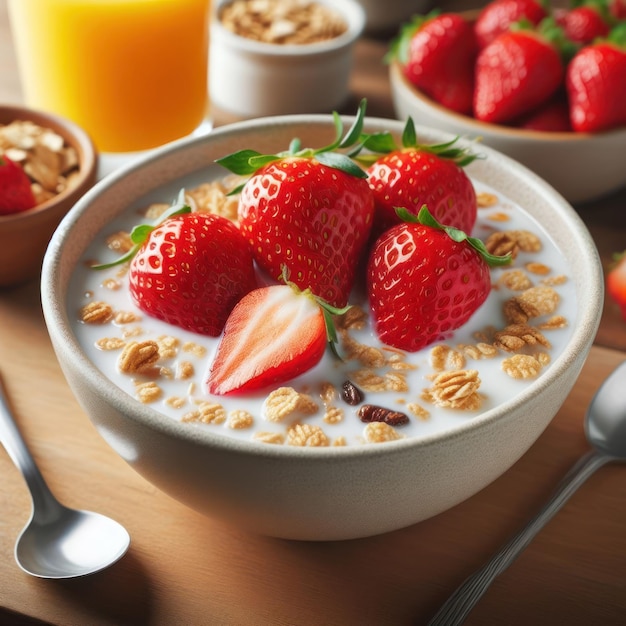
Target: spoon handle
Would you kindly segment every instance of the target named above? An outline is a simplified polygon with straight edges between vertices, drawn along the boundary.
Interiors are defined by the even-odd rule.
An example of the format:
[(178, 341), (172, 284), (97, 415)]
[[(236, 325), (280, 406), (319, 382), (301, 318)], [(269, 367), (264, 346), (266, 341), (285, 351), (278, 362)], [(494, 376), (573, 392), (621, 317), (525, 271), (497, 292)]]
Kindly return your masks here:
[(487, 590), (494, 579), (506, 569), (520, 554), (545, 525), (560, 509), (577, 489), (599, 468), (614, 458), (594, 450), (591, 450), (578, 461), (563, 478), (552, 497), (534, 518), (494, 555), (484, 566), (469, 577), (458, 587), (429, 622), (427, 626), (456, 626), (463, 623), (470, 612)]
[(13, 462), (20, 470), (29, 488), (35, 510), (44, 515), (48, 512), (51, 514), (58, 509), (58, 503), (50, 491), (29, 450), (19, 431), (11, 410), (8, 400), (8, 395), (2, 378), (0, 375), (0, 440)]

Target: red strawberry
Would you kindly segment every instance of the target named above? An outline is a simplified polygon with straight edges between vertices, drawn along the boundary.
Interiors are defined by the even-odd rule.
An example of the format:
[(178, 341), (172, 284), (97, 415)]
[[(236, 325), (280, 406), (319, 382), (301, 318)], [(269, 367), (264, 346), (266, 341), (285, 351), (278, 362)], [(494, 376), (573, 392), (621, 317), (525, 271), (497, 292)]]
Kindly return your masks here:
[(548, 14), (543, 0), (496, 0), (489, 3), (482, 9), (477, 18), (474, 27), (479, 47), (483, 48), (493, 41), (499, 35), (509, 30), (512, 24), (525, 19), (533, 25), (538, 25)]
[(417, 16), (403, 28), (400, 35), (392, 44), (389, 57), (398, 59), (408, 80), (421, 91), (445, 107), (458, 112), (467, 113), (471, 112), (473, 87), (474, 65), (477, 49), (474, 32), (470, 23), (461, 16), (454, 13), (436, 14), (432, 13), (426, 16)]
[(130, 236), (135, 245), (128, 253), (113, 263), (98, 265), (93, 269), (103, 269), (129, 261), (129, 291), (137, 306), (147, 314), (190, 331), (215, 337), (221, 333), (227, 318), (237, 302), (247, 293), (256, 287), (256, 277), (252, 256), (247, 243), (236, 225), (226, 218), (213, 214), (193, 212), (184, 203), (184, 191), (177, 202), (167, 211), (156, 226), (141, 225), (134, 228)]
[(626, 19), (626, 0), (609, 0), (609, 11), (613, 18), (618, 20), (622, 20)]
[(561, 29), (555, 26), (551, 18), (543, 21), (538, 29), (518, 28), (502, 34), (480, 52), (476, 62), (476, 80), (474, 98), (474, 116), (480, 120), (493, 123), (508, 123), (546, 102), (558, 89), (562, 84), (564, 73), (564, 64), (560, 49), (554, 41), (558, 41), (560, 46), (565, 46)]
[(423, 208), (417, 217), (401, 211), (404, 218), (410, 221), (394, 226), (379, 238), (370, 256), (367, 271), (368, 296), (376, 333), (383, 342), (393, 347), (412, 352), (445, 338), (465, 323), (488, 297), (491, 287), (489, 266), (486, 259), (493, 263), (508, 263), (508, 257), (494, 257), (488, 254), (480, 240), (466, 237), (461, 231), (443, 227)]
[(606, 5), (596, 0), (588, 0), (582, 4), (555, 14), (557, 23), (563, 27), (566, 36), (572, 41), (579, 44), (587, 44), (599, 37), (606, 37), (611, 29), (609, 24), (610, 18)]
[[(301, 292), (292, 284), (267, 286), (255, 289), (242, 298), (229, 316), (206, 382), (208, 393), (218, 395), (255, 391), (273, 384), (279, 384), (290, 380), (309, 370), (321, 360), (328, 342), (335, 340), (334, 334), (328, 335), (323, 303), (307, 290)], [(330, 308), (332, 313), (340, 313), (344, 311)]]
[(622, 253), (615, 255), (615, 262), (608, 271), (606, 277), (606, 281), (607, 293), (614, 302), (619, 306), (623, 319), (626, 320), (626, 254)]
[(242, 234), (234, 224), (221, 216), (204, 213), (188, 213), (169, 218), (151, 232), (146, 242), (131, 261), (129, 275), (130, 293), (137, 306), (148, 314), (185, 329), (212, 336), (220, 334), (231, 310), (243, 296), (256, 286), (252, 255)]
[(369, 237), (374, 213), (374, 199), (366, 179), (367, 175), (352, 159), (336, 150), (356, 143), (361, 133), (364, 111), (363, 102), (355, 123), (345, 139), (341, 140), (342, 126), (339, 116), (335, 116), (338, 139), (331, 145), (318, 150), (301, 149), (298, 141), (294, 141), (289, 151), (275, 155), (262, 155), (248, 150), (219, 159), (219, 163), (239, 174), (253, 174), (241, 190), (238, 211), (240, 226), (249, 242), (257, 264), (274, 279), (281, 275), (283, 266), (287, 267), (294, 283), (301, 289), (310, 288), (313, 293), (332, 305), (340, 307), (346, 304), (353, 286), (357, 264)]
[(518, 120), (514, 124), (514, 126), (525, 129), (546, 132), (572, 132), (569, 114), (569, 106), (566, 98), (561, 96), (560, 91), (558, 97), (555, 97), (529, 114)]
[(472, 232), (477, 214), (477, 200), (473, 185), (463, 168), (476, 157), (466, 149), (455, 146), (455, 141), (434, 145), (418, 145), (413, 121), (409, 117), (402, 138), (402, 147), (398, 147), (390, 135), (373, 135), (365, 141), (364, 145), (375, 153), (386, 153), (382, 157), (374, 156), (375, 160), (368, 168), (368, 180), (375, 199), (375, 213), (373, 233), (376, 237), (390, 227), (401, 222), (394, 208), (401, 207), (416, 215), (425, 204), (437, 220), (466, 232)]
[(30, 180), (21, 167), (5, 155), (0, 155), (0, 215), (6, 215), (21, 212), (29, 209), (35, 206), (36, 202), (31, 186)]
[(608, 39), (592, 44), (581, 49), (567, 66), (566, 85), (570, 106), (570, 115), (572, 126), (577, 132), (596, 132), (618, 127), (626, 124), (626, 21), (614, 28)]

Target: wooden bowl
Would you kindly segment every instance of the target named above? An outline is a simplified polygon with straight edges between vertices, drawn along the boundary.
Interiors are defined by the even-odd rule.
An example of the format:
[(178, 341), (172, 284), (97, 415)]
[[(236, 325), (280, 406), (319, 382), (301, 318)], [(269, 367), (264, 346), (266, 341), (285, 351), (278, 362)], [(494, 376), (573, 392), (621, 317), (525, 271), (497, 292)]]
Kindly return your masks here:
[(51, 129), (65, 140), (66, 144), (74, 148), (78, 156), (79, 166), (78, 178), (75, 185), (29, 210), (18, 213), (0, 216), (0, 288), (16, 285), (36, 278), (39, 274), (44, 254), (53, 233), (60, 221), (69, 210), (96, 181), (98, 156), (92, 141), (85, 131), (72, 122), (55, 115), (18, 106), (0, 106), (0, 124), (5, 125), (17, 120), (31, 121), (39, 126)]

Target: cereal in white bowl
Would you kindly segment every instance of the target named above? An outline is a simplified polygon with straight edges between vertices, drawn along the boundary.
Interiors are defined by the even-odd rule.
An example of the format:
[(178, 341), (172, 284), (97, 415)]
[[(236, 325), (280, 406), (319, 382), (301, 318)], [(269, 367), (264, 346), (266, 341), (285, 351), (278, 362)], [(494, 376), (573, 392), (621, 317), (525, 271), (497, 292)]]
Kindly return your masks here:
[[(206, 375), (220, 339), (188, 332), (144, 314), (130, 299), (124, 267), (103, 271), (90, 269), (90, 261), (110, 259), (112, 252), (118, 253), (139, 212), (155, 214), (177, 193), (171, 186), (151, 195), (158, 203), (136, 203), (93, 242), (73, 280), (71, 296), (75, 333), (90, 358), (110, 380), (132, 396), (173, 419), (228, 437), (275, 444), (309, 446), (357, 445), (390, 441), (407, 437), (423, 437), (444, 432), (512, 398), (545, 371), (569, 341), (577, 319), (574, 288), (560, 253), (540, 225), (501, 193), (475, 181), (479, 203), (478, 218), (474, 233), (495, 254), (512, 253), (512, 264), (492, 270), (492, 290), (486, 303), (450, 338), (412, 354), (380, 343), (371, 327), (367, 302), (360, 289), (353, 290), (352, 309), (336, 319), (342, 362), (327, 353), (316, 367), (286, 384), (242, 396), (212, 396), (205, 392)], [(201, 192), (212, 200), (201, 210), (222, 210), (230, 201), (224, 192), (230, 187), (219, 178), (188, 188), (190, 200)]]
[[(523, 167), (489, 148), (467, 170), (482, 200), (491, 197), (491, 206), (480, 208), (475, 234), (486, 239), (494, 231), (528, 231), (538, 236), (543, 247), (538, 253), (520, 251), (512, 267), (494, 270), (492, 300), (442, 347), (408, 356), (391, 350), (380, 373), (405, 374), (410, 392), (381, 392), (382, 407), (410, 415), (410, 423), (395, 427), (378, 421), (366, 426), (354, 414), (356, 406), (332, 397), (338, 385), (328, 386), (335, 369), (325, 369), (326, 359), (304, 379), (323, 388), (316, 404), (333, 404), (324, 423), (321, 415), (304, 417), (288, 438), (284, 423), (275, 423), (229, 399), (226, 421), (219, 425), (182, 421), (182, 415), (194, 409), (212, 411), (213, 400), (198, 390), (211, 359), (212, 340), (152, 323), (146, 316), (127, 325), (90, 326), (79, 321), (79, 309), (92, 300), (110, 303), (114, 314), (133, 312), (124, 293), (124, 277), (113, 272), (97, 275), (85, 266), (86, 259), (104, 260), (105, 238), (140, 221), (136, 213), (155, 203), (169, 203), (183, 187), (188, 190), (225, 176), (214, 160), (247, 146), (271, 155), (299, 136), (304, 146), (330, 143), (336, 135), (332, 117), (308, 115), (255, 120), (218, 128), (205, 137), (161, 149), (139, 163), (105, 179), (76, 205), (52, 238), (42, 271), (42, 305), (52, 344), (76, 399), (105, 441), (142, 476), (170, 496), (236, 530), (300, 540), (336, 540), (370, 536), (409, 526), (455, 506), (493, 481), (525, 453), (549, 424), (577, 379), (598, 327), (603, 301), (603, 273), (593, 241), (577, 214), (553, 189)], [(514, 379), (501, 370), (501, 362), (516, 355), (493, 347), (492, 332), (509, 326), (500, 305), (528, 289), (548, 286), (560, 295), (556, 311), (528, 320), (549, 340), (551, 348), (539, 344), (523, 350), (542, 355), (538, 377)], [(102, 352), (94, 343), (105, 336), (114, 344), (159, 340), (159, 349), (172, 356), (162, 366), (173, 375), (159, 400), (145, 405), (136, 398), (137, 385), (150, 392), (163, 381), (158, 377), (119, 375), (116, 365), (123, 348)], [(481, 379), (482, 407), (479, 411), (444, 409), (420, 397), (438, 382), (430, 376), (475, 369)], [(395, 121), (368, 119), (365, 132), (389, 131), (400, 138), (403, 125)], [(421, 126), (417, 131), (424, 142), (433, 143), (453, 138), (433, 129)], [(325, 441), (317, 426), (333, 445), (317, 447), (288, 444)], [(306, 393), (297, 379), (281, 385)], [(270, 390), (249, 402), (260, 408)], [(354, 430), (342, 441), (341, 429), (352, 423)], [(395, 369), (418, 359), (417, 370)], [(517, 340), (531, 341), (538, 336), (523, 331)], [(529, 302), (510, 310), (531, 312)], [(353, 332), (356, 339), (367, 336), (366, 328)], [(362, 368), (355, 362), (345, 362), (351, 372)], [(197, 396), (207, 405), (192, 405), (190, 398)], [(378, 396), (363, 391), (365, 404)], [(517, 341), (509, 331), (500, 341)], [(405, 404), (393, 404), (394, 397), (403, 396)], [(532, 373), (534, 368), (522, 367), (514, 371)], [(120, 255), (109, 249), (107, 259)]]

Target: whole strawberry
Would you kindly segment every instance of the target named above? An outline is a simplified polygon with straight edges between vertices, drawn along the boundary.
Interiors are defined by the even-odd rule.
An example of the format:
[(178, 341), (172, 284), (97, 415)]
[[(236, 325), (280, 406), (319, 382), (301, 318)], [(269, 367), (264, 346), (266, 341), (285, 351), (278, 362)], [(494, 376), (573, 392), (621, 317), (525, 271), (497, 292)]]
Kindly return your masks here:
[(555, 13), (556, 21), (564, 30), (565, 35), (573, 42), (584, 45), (590, 43), (597, 38), (607, 36), (610, 30), (611, 17), (606, 2), (599, 0), (585, 0), (585, 1), (561, 12)]
[(494, 0), (486, 5), (480, 12), (474, 25), (478, 46), (483, 48), (494, 40), (499, 35), (509, 30), (511, 25), (521, 20), (525, 20), (534, 25), (539, 24), (548, 14), (545, 1), (541, 0)]
[(404, 26), (399, 36), (392, 44), (389, 56), (399, 61), (408, 80), (421, 91), (446, 108), (462, 113), (470, 113), (472, 105), (474, 63), (477, 52), (477, 47), (474, 32), (470, 23), (463, 16), (453, 13), (432, 13), (425, 16), (417, 16), (409, 23)]
[(195, 212), (171, 217), (153, 230), (131, 262), (129, 272), (129, 287), (131, 295), (138, 307), (152, 316), (185, 329), (212, 336), (220, 335), (228, 316), (238, 301), (256, 285), (252, 256), (246, 242), (238, 228), (226, 218), (216, 215)]
[(547, 102), (523, 117), (515, 121), (514, 126), (520, 128), (544, 132), (572, 132), (569, 111), (569, 106), (565, 94), (560, 92)]
[(162, 218), (156, 226), (141, 225), (134, 228), (130, 236), (135, 245), (127, 254), (112, 263), (97, 265), (94, 269), (102, 269), (130, 261), (128, 278), (131, 297), (140, 309), (151, 316), (190, 331), (211, 336), (218, 336), (234, 306), (243, 296), (256, 287), (256, 277), (252, 256), (247, 243), (236, 225), (226, 218), (208, 213), (190, 212), (190, 207), (184, 204), (182, 191), (181, 198)]
[(6, 215), (21, 212), (29, 209), (35, 206), (36, 202), (31, 186), (30, 180), (21, 167), (5, 155), (0, 155), (0, 215)]
[(352, 159), (337, 150), (355, 144), (361, 135), (364, 111), (363, 102), (354, 124), (343, 141), (341, 135), (343, 130), (340, 116), (335, 116), (337, 140), (330, 145), (317, 150), (302, 149), (296, 139), (288, 151), (275, 155), (263, 155), (249, 150), (232, 154), (217, 161), (237, 174), (252, 175), (241, 189), (238, 210), (240, 228), (250, 244), (256, 263), (274, 279), (278, 278), (286, 266), (292, 281), (301, 289), (310, 289), (314, 294), (335, 307), (343, 307), (347, 302), (354, 283), (357, 264), (368, 241), (374, 213), (374, 199), (366, 179), (367, 175)]
[(476, 79), (474, 95), (474, 116), (480, 120), (493, 123), (507, 123), (531, 111), (552, 97), (562, 84), (565, 72), (563, 57), (567, 44), (561, 28), (557, 26), (551, 18), (547, 18), (536, 29), (523, 25), (501, 34), (479, 53), (476, 63)]
[(399, 211), (407, 221), (392, 228), (379, 238), (371, 253), (367, 270), (368, 297), (375, 330), (382, 342), (393, 347), (412, 352), (419, 350), (438, 340), (444, 339), (467, 321), (487, 298), (492, 287), (488, 262), (502, 264), (510, 262), (507, 257), (494, 257), (488, 254), (480, 240), (466, 237), (461, 231), (443, 227), (423, 208), (417, 217), (405, 211)]
[(618, 305), (622, 318), (626, 321), (626, 254), (624, 252), (614, 255), (614, 263), (609, 269), (606, 275), (606, 283), (607, 293), (614, 303)]
[(626, 23), (621, 23), (613, 29), (607, 39), (582, 48), (569, 63), (565, 80), (570, 106), (570, 115), (572, 126), (577, 132), (597, 132), (626, 125)]
[(609, 14), (614, 18), (618, 20), (622, 20), (626, 19), (626, 0), (608, 0)]
[[(376, 237), (392, 226), (401, 222), (396, 212), (396, 207), (403, 207), (416, 216), (423, 205), (427, 205), (430, 211), (438, 221), (471, 234), (477, 215), (477, 201), (474, 186), (463, 168), (477, 157), (464, 148), (458, 147), (455, 141), (433, 145), (418, 144), (413, 120), (409, 117), (404, 129), (401, 147), (397, 146), (390, 134), (374, 135), (364, 141), (365, 147), (371, 150), (374, 157), (357, 157), (365, 161), (375, 159), (368, 169), (368, 181), (375, 200), (375, 212), (373, 233)], [(375, 153), (383, 153), (382, 158)]]

